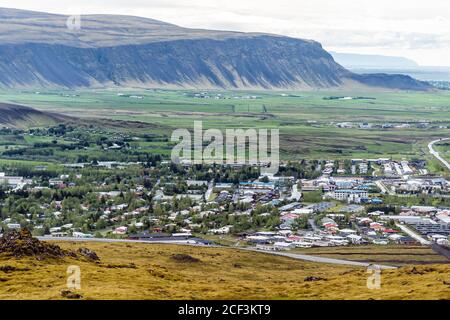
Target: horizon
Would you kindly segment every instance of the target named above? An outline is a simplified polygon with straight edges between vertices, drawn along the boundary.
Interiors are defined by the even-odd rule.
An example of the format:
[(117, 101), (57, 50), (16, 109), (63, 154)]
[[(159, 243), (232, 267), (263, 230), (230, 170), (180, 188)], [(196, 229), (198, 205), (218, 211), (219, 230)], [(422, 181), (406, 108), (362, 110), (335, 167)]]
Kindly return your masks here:
[[(169, 1), (113, 0), (106, 9), (98, 0), (81, 0), (76, 7), (65, 0), (57, 2), (46, 0), (37, 4), (27, 0), (14, 1), (4, 0), (1, 6), (5, 8), (69, 15), (80, 14), (117, 14), (134, 16), (158, 20), (188, 28), (221, 30), (241, 32), (252, 32), (269, 33), (297, 38), (319, 41), (326, 50), (341, 53), (390, 56), (409, 59), (424, 67), (449, 67), (450, 39), (450, 20), (446, 17), (446, 12), (450, 13), (450, 4), (440, 0), (431, 0), (426, 7), (418, 1), (413, 1), (406, 7), (398, 3), (392, 4), (385, 0), (376, 5), (364, 1), (364, 5), (352, 0), (341, 1), (337, 4), (321, 5), (322, 0), (314, 4), (303, 2), (294, 4), (284, 0), (275, 5), (266, 0), (256, 6), (252, 0), (241, 3), (235, 0), (211, 4), (203, 0), (193, 0), (188, 3), (182, 3), (176, 0)], [(353, 13), (349, 20), (349, 12)]]

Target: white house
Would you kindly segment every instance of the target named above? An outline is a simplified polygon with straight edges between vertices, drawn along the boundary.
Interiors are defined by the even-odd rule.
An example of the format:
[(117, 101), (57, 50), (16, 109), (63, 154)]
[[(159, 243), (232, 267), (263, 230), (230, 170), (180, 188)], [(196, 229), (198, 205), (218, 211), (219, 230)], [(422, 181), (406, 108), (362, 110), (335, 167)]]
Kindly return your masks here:
[(291, 243), (283, 242), (275, 242), (273, 246), (278, 249), (281, 250), (288, 250), (290, 249), (295, 248), (295, 244)]
[(7, 226), (8, 229), (13, 229), (17, 230), (21, 228), (21, 225), (16, 223), (8, 223)]
[(128, 228), (125, 226), (120, 226), (122, 227), (117, 227), (113, 232), (113, 234), (125, 234), (127, 232)]

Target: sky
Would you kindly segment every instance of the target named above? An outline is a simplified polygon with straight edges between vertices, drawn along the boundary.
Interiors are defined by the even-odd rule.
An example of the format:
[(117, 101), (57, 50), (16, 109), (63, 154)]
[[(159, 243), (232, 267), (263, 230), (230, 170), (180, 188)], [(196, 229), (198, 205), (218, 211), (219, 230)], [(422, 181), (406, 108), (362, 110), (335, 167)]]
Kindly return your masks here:
[(424, 66), (450, 66), (450, 1), (445, 0), (290, 0), (72, 0), (0, 0), (0, 7), (16, 8), (67, 14), (87, 14), (91, 13), (126, 14), (147, 17), (187, 27), (253, 32), (264, 32), (315, 40), (321, 42), (325, 49), (338, 52), (390, 55), (407, 57)]

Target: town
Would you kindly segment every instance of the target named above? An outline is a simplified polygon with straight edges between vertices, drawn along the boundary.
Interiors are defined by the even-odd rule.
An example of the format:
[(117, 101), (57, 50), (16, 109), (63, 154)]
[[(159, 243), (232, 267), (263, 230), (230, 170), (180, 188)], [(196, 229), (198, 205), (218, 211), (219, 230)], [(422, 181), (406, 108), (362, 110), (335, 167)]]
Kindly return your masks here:
[(278, 174), (265, 173), (265, 167), (238, 165), (198, 165), (187, 163), (175, 164), (163, 159), (145, 162), (96, 161), (84, 163), (70, 163), (49, 168), (44, 166), (26, 167), (17, 166), (0, 173), (1, 225), (3, 230), (27, 228), (36, 236), (42, 237), (127, 239), (163, 243), (246, 246), (267, 251), (291, 250), (297, 248), (326, 247), (371, 244), (378, 245), (401, 244), (410, 245), (415, 244), (448, 246), (450, 233), (450, 182), (443, 177), (427, 172), (424, 161), (395, 161), (385, 158), (376, 159), (328, 160), (305, 160), (298, 162), (281, 162)]

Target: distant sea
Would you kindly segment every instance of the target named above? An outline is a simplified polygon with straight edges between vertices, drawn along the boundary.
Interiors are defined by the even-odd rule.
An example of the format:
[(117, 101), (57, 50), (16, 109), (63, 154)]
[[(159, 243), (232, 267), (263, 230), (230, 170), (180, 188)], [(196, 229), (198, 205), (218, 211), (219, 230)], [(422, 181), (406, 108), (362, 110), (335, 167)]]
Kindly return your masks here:
[(352, 72), (359, 73), (376, 73), (399, 74), (405, 74), (410, 76), (419, 80), (430, 81), (450, 81), (450, 67), (427, 67), (417, 66), (419, 67), (395, 68), (384, 68), (370, 67), (372, 68), (356, 67), (349, 68)]

